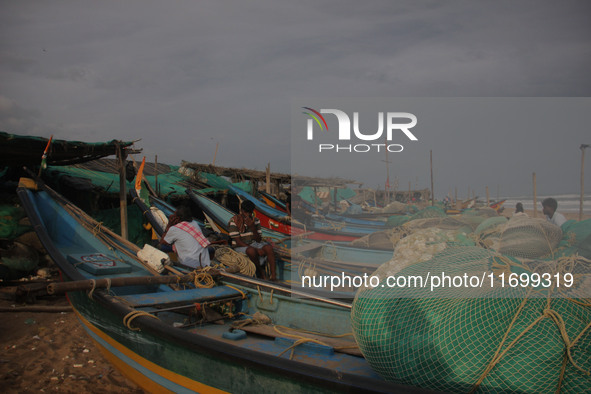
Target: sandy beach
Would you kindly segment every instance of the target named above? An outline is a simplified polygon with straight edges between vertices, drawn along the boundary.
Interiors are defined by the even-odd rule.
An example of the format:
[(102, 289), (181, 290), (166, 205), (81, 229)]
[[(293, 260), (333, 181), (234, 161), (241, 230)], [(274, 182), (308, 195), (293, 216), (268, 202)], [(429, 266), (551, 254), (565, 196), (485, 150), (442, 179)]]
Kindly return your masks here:
[[(2, 350), (0, 358), (0, 379), (3, 393), (23, 393), (27, 392), (100, 393), (108, 392), (129, 393), (144, 393), (134, 383), (124, 377), (107, 362), (89, 336), (85, 333), (74, 312), (0, 312), (0, 345)], [(33, 306), (45, 307), (68, 306), (67, 300), (64, 296), (37, 300)], [(24, 307), (23, 305), (1, 299), (0, 308)]]

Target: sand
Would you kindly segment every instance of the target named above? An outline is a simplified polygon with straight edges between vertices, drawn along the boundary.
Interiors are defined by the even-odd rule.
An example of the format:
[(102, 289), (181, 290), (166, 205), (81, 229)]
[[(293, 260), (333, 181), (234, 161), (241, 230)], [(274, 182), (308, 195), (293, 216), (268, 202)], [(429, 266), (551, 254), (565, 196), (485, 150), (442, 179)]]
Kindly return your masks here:
[[(107, 392), (128, 393), (144, 393), (134, 383), (124, 377), (108, 363), (90, 338), (84, 331), (74, 312), (0, 312), (0, 384), (3, 393), (49, 392), (76, 393), (103, 393)], [(33, 306), (68, 306), (66, 297), (52, 297), (44, 300), (38, 299)], [(0, 299), (0, 307), (10, 307), (16, 303)]]

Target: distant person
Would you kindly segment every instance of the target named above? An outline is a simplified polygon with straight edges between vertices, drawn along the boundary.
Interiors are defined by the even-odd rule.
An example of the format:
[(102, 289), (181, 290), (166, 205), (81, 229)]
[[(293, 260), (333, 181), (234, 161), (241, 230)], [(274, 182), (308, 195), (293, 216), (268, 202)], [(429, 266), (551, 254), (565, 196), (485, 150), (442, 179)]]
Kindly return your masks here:
[(565, 217), (561, 213), (556, 212), (558, 204), (554, 198), (547, 198), (542, 201), (543, 213), (547, 216), (548, 221), (560, 227), (567, 221)]
[(516, 216), (528, 216), (524, 211), (523, 204), (520, 202), (519, 201), (516, 205), (515, 211), (513, 214), (514, 218)]
[(174, 251), (177, 253), (180, 265), (185, 266), (192, 269), (209, 266), (213, 248), (209, 248), (210, 243), (205, 237), (198, 223), (192, 217), (190, 209), (186, 206), (182, 206), (173, 214), (169, 218), (169, 222), (160, 242), (162, 250), (166, 252)]
[(254, 211), (255, 206), (253, 202), (246, 200), (241, 203), (239, 214), (232, 217), (229, 223), (229, 234), (232, 241), (232, 245), (237, 252), (245, 253), (254, 264), (258, 275), (263, 279), (267, 279), (263, 266), (265, 256), (270, 268), (271, 276), (271, 281), (276, 281), (276, 265), (274, 251), (270, 244), (262, 242), (262, 232), (259, 218), (255, 218)]

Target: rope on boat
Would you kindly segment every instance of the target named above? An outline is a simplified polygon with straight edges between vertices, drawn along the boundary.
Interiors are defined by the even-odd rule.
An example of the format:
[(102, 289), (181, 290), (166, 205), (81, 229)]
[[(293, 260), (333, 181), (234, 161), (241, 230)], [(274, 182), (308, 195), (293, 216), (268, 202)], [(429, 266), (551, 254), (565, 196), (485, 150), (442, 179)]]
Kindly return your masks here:
[(292, 360), (294, 353), (295, 348), (300, 345), (306, 343), (316, 343), (320, 345), (330, 347), (336, 350), (351, 349), (355, 349), (359, 347), (355, 344), (348, 346), (335, 347), (319, 340), (298, 335), (293, 334), (289, 334), (285, 332), (279, 330), (279, 328), (283, 328), (301, 332), (306, 333), (319, 335), (327, 337), (338, 338), (347, 336), (351, 336), (354, 334), (349, 333), (338, 335), (333, 335), (321, 333), (317, 333), (312, 331), (285, 327), (285, 326), (276, 325), (272, 327), (279, 334), (283, 336), (292, 338), (297, 339), (294, 344), (289, 347), (277, 355), (280, 357), (285, 353), (291, 349), (290, 360)]
[[(522, 338), (537, 325), (545, 319), (551, 319), (556, 325), (565, 346), (565, 351), (559, 379), (557, 392), (559, 392), (564, 379), (564, 375), (567, 364), (570, 362), (573, 367), (585, 375), (591, 376), (591, 370), (586, 370), (577, 364), (573, 358), (572, 351), (577, 343), (591, 328), (591, 323), (587, 324), (578, 334), (573, 340), (570, 339), (567, 330), (566, 323), (560, 314), (556, 310), (552, 309), (552, 292), (557, 290), (556, 287), (552, 287), (547, 296), (546, 307), (538, 317), (529, 325), (524, 329), (508, 344), (504, 347), (508, 337), (524, 307), (531, 298), (530, 294), (536, 291), (530, 287), (528, 292), (516, 312), (504, 335), (499, 344), (498, 348), (485, 369), (479, 378), (474, 384), (470, 393), (476, 392), (487, 376), (501, 360), (516, 344)], [(577, 255), (560, 257), (555, 263), (556, 267), (553, 273), (562, 273), (571, 271), (575, 263), (580, 262), (589, 264), (591, 261), (583, 257)], [(567, 299), (578, 304), (589, 305), (588, 303), (577, 301), (568, 297)]]
[(142, 316), (146, 316), (154, 318), (159, 320), (160, 319), (156, 316), (145, 311), (134, 310), (126, 315), (123, 319), (123, 324), (129, 329), (133, 331), (139, 331), (140, 329), (141, 328), (133, 327), (131, 326), (131, 322), (136, 318)]
[(200, 271), (196, 270), (193, 271), (194, 277), (194, 284), (196, 288), (212, 288), (215, 286), (215, 282), (212, 276), (206, 272), (212, 267), (206, 267)]
[[(96, 281), (95, 279), (91, 279), (90, 281), (92, 285), (92, 287), (88, 292), (88, 294), (87, 294), (90, 299), (93, 299), (93, 295), (94, 291), (96, 288)], [(109, 278), (105, 278), (107, 283), (106, 287), (105, 289), (107, 293), (110, 291), (111, 283), (111, 279)]]
[(241, 294), (242, 298), (242, 299), (246, 299), (247, 298), (245, 293), (241, 290), (235, 287), (228, 284), (225, 284), (225, 286), (235, 290), (239, 292)]

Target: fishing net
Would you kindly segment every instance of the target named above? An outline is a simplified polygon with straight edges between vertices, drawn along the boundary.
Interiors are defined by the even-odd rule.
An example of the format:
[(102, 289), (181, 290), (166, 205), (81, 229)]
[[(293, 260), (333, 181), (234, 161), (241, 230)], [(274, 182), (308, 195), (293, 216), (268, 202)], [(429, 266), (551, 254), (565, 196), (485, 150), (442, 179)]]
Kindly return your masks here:
[[(509, 392), (536, 393), (557, 391), (578, 393), (588, 391), (591, 386), (591, 307), (589, 299), (559, 298), (557, 290), (534, 290), (522, 287), (485, 286), (481, 288), (463, 287), (441, 287), (435, 292), (428, 287), (414, 286), (390, 287), (385, 279), (377, 287), (362, 289), (356, 295), (351, 314), (353, 333), (362, 353), (374, 370), (387, 380), (399, 383), (448, 392)], [(451, 276), (476, 275), (505, 272), (520, 273), (546, 269), (553, 273), (567, 270), (571, 272), (589, 272), (591, 261), (579, 257), (549, 262), (545, 265), (532, 261), (527, 264), (521, 260), (500, 255), (493, 251), (474, 246), (450, 246), (445, 233), (433, 233), (438, 242), (416, 245), (430, 249), (407, 261), (407, 266), (396, 273), (397, 277), (424, 276), (426, 272), (447, 274)], [(589, 293), (589, 284), (583, 281), (577, 287)], [(430, 254), (441, 248), (441, 252), (429, 258)]]
[(486, 237), (484, 232), (480, 234), (480, 238), (485, 238), (483, 245), (502, 254), (516, 257), (529, 258), (536, 258), (544, 256), (552, 257), (557, 249), (559, 243), (562, 237), (562, 230), (557, 226), (543, 219), (530, 218), (526, 216), (514, 216), (505, 225), (494, 227), (488, 233)]
[(401, 226), (410, 220), (410, 216), (408, 215), (396, 215), (388, 217), (386, 224), (386, 226), (391, 227), (397, 227)]
[(464, 210), (462, 213), (463, 216), (473, 216), (486, 217), (490, 217), (499, 216), (497, 211), (494, 209), (489, 207), (486, 207), (482, 208), (475, 208)]
[(493, 217), (486, 219), (475, 228), (474, 232), (476, 235), (487, 234), (490, 232), (494, 232), (497, 227), (503, 225), (507, 224), (507, 218), (499, 216)]
[(440, 207), (436, 206), (429, 206), (425, 208), (412, 215), (410, 220), (423, 219), (427, 218), (431, 218), (446, 217), (447, 215), (445, 211), (445, 210)]
[(557, 255), (562, 256), (569, 256), (577, 254), (587, 258), (591, 258), (591, 219), (580, 221), (568, 221), (562, 225), (563, 237), (559, 244)]
[(372, 211), (374, 212), (388, 214), (394, 214), (405, 213), (408, 209), (408, 205), (397, 201), (393, 201), (384, 207), (380, 208), (376, 208)]
[(22, 208), (9, 205), (0, 205), (0, 238), (5, 239), (14, 239), (26, 232), (31, 231), (31, 227), (27, 225), (22, 225), (18, 223), (26, 214)]
[(351, 241), (351, 244), (358, 247), (365, 247), (379, 249), (393, 250), (399, 241), (408, 235), (416, 231), (425, 229), (434, 228), (444, 230), (456, 230), (460, 233), (468, 234), (473, 230), (472, 226), (456, 218), (447, 216), (445, 217), (439, 217), (411, 220), (406, 222), (401, 226), (375, 232), (355, 240)]

